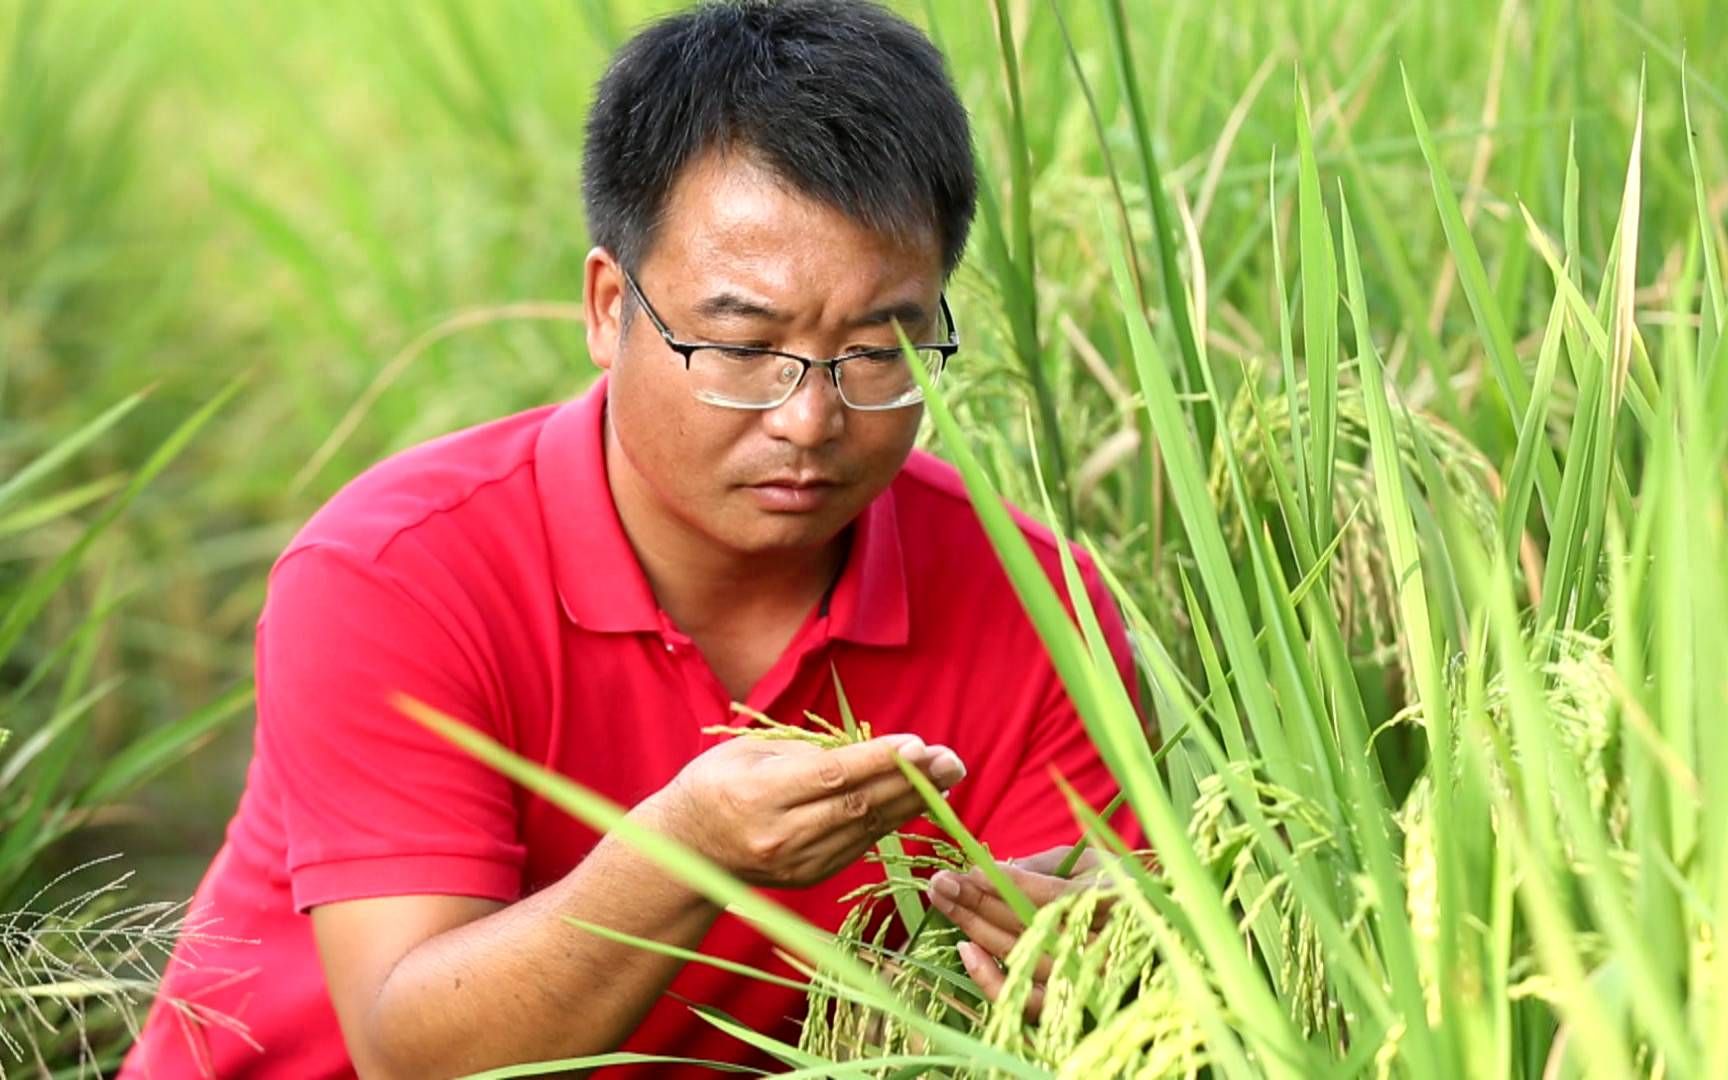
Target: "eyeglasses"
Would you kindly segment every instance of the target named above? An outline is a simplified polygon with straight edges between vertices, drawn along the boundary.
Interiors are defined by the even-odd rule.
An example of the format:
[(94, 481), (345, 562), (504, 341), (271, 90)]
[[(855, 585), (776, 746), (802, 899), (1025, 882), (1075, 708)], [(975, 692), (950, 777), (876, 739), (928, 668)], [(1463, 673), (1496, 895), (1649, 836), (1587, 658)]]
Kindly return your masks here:
[(896, 347), (866, 349), (823, 360), (770, 349), (702, 342), (694, 343), (677, 341), (647, 299), (631, 273), (623, 271), (626, 282), (668, 348), (682, 356), (697, 400), (724, 408), (767, 411), (784, 403), (797, 391), (812, 367), (826, 368), (844, 404), (857, 411), (882, 411), (921, 403), (924, 397), (910, 365), (920, 363), (930, 380), (935, 383), (960, 341), (945, 295), (939, 296), (939, 313), (948, 330), (947, 342), (913, 345), (909, 351)]

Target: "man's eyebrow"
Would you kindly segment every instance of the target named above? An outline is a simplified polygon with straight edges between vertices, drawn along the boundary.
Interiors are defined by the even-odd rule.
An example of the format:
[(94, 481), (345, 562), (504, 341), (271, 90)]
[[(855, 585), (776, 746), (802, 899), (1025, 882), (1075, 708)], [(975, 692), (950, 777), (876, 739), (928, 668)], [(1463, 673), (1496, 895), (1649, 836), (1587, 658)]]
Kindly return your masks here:
[(870, 327), (891, 325), (895, 320), (907, 327), (923, 326), (930, 318), (928, 310), (916, 301), (904, 301), (875, 309), (853, 320), (851, 324), (855, 327)]
[(699, 318), (710, 319), (741, 318), (777, 322), (787, 322), (787, 317), (784, 313), (734, 293), (722, 292), (707, 297), (695, 305), (694, 312)]
[[(790, 316), (779, 310), (732, 292), (721, 292), (706, 297), (694, 306), (694, 314), (701, 319), (747, 319), (774, 322), (787, 322)], [(852, 328), (887, 326), (898, 320), (904, 327), (922, 326), (931, 319), (928, 309), (918, 302), (908, 300), (879, 307), (849, 321)]]

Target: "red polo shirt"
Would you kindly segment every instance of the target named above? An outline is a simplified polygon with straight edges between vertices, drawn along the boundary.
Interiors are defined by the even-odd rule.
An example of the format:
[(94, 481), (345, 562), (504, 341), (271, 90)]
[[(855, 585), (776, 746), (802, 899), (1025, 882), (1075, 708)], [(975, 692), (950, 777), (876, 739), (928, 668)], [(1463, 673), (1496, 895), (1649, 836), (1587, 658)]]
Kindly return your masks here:
[[(329, 998), (306, 912), (318, 904), (382, 895), (458, 894), (512, 902), (568, 873), (598, 836), (398, 713), (387, 700), (401, 690), (475, 726), (520, 754), (629, 806), (656, 790), (716, 739), (699, 729), (733, 720), (727, 694), (692, 643), (659, 608), (617, 520), (603, 465), (604, 378), (585, 396), (444, 437), (389, 459), (354, 481), (312, 518), (274, 567), (257, 638), (258, 714), (253, 758), (239, 808), (193, 902), (193, 916), (215, 940), (180, 947), (122, 1078), (247, 1077), (305, 1080), (354, 1075)], [(879, 734), (909, 731), (956, 749), (970, 771), (950, 796), (958, 815), (1000, 854), (1022, 854), (1073, 841), (1078, 831), (1049, 771), (1058, 770), (1098, 807), (1114, 790), (950, 467), (918, 452), (854, 525), (849, 557), (828, 601), (812, 612), (778, 661), (749, 693), (748, 705), (788, 722), (809, 711), (837, 719), (831, 665), (859, 715)], [(690, 1011), (686, 1002), (712, 1003), (749, 1025), (794, 1041), (803, 999), (794, 991), (687, 964), (624, 1049), (764, 1063)], [(819, 887), (773, 894), (814, 923), (834, 929), (845, 912), (837, 897), (882, 871), (863, 862)], [(765, 938), (724, 915), (702, 943), (703, 952), (785, 972)], [(1088, 564), (1088, 586), (1124, 672), (1129, 654), (1120, 621)], [(1021, 520), (1048, 572), (1059, 581), (1056, 550), (1048, 531)], [(582, 1001), (571, 1001), (570, 1022), (581, 1023)]]

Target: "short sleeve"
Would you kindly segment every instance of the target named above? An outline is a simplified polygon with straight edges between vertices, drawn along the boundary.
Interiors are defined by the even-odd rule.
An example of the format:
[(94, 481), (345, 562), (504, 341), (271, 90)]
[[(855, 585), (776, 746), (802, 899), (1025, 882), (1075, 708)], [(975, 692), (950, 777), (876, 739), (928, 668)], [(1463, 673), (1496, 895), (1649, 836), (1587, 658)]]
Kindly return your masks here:
[(510, 781), (400, 711), (392, 702), (397, 694), (411, 696), (499, 740), (503, 725), (486, 677), (483, 652), (453, 617), (414, 592), (377, 559), (367, 559), (335, 544), (296, 549), (274, 571), (257, 637), (258, 759), (279, 794), (294, 907), (300, 913), (322, 903), (387, 895), (446, 894), (514, 901), (519, 895), (524, 849), (518, 840), (516, 795)]
[[(1024, 755), (1010, 785), (981, 831), (981, 838), (999, 856), (1025, 856), (1077, 841), (1083, 830), (1052, 774), (1060, 775), (1094, 811), (1103, 811), (1119, 790), (1042, 645), (1036, 671), (1045, 684), (1038, 714), (1032, 718)], [(1121, 677), (1142, 717), (1133, 653), (1117, 606), (1088, 560), (1081, 556), (1081, 567), (1090, 601)], [(1132, 848), (1142, 846), (1143, 834), (1129, 807), (1124, 806), (1109, 823)]]

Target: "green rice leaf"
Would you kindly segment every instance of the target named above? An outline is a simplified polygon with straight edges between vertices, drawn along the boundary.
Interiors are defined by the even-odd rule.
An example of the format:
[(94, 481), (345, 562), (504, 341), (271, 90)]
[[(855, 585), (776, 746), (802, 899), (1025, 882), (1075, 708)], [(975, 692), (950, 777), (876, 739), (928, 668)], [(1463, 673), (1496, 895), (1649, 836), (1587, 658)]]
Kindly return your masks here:
[(808, 989), (810, 983), (784, 977), (721, 957), (714, 956), (653, 939), (632, 934), (571, 916), (565, 916), (564, 921), (577, 928), (597, 936), (691, 963), (697, 963), (766, 983), (800, 991)]
[(689, 1005), (691, 1013), (743, 1043), (771, 1055), (786, 1064), (801, 1068), (822, 1067), (828, 1064), (820, 1058), (786, 1042), (750, 1027), (716, 1006), (698, 1003)]
[(1339, 297), (1336, 261), (1330, 227), (1323, 205), (1305, 91), (1298, 90), (1297, 129), (1299, 156), (1299, 230), (1304, 319), (1304, 349), (1311, 434), (1309, 487), (1313, 516), (1310, 526), (1316, 544), (1329, 537), (1333, 531), (1332, 498), (1337, 436), (1338, 346), (1337, 309)]
[[(1375, 490), (1396, 576), (1403, 643), (1410, 650), (1429, 741), (1430, 767), (1437, 778), (1435, 824), (1437, 832), (1448, 826), (1452, 746), (1452, 708), (1443, 679), (1428, 607), (1427, 592), (1400, 454), (1379, 357), (1368, 321), (1365, 291), (1347, 205), (1340, 205), (1349, 300), (1356, 328), (1359, 370), (1363, 381), (1363, 398), (1369, 424)], [(1415, 1056), (1428, 1056), (1443, 1073), (1449, 1072), (1458, 1048), (1441, 1044), (1445, 1059), (1435, 1059), (1422, 1007), (1422, 992), (1414, 968), (1414, 946), (1402, 915), (1403, 891), (1396, 879), (1381, 883), (1393, 889), (1400, 911), (1381, 919), (1397, 991), (1404, 1011), (1404, 1019), (1416, 1041)], [(1441, 888), (1442, 906), (1453, 900), (1444, 881)], [(1443, 925), (1456, 914), (1442, 911)], [(1453, 944), (1442, 942), (1442, 951)]]
[[(1406, 100), (1414, 129), (1429, 172), (1434, 197), (1462, 287), (1474, 317), (1489, 360), (1489, 366), (1510, 413), (1505, 422), (1515, 436), (1518, 420), (1528, 411), (1530, 392), (1526, 376), (1518, 361), (1511, 333), (1489, 283), (1481, 256), (1465, 222), (1456, 195), (1441, 162), (1408, 71), (1403, 73)], [(1557, 498), (1558, 470), (1546, 446), (1536, 449), (1536, 482), (1547, 506)]]
[[(1201, 384), (1201, 353), (1190, 315), (1177, 255), (1179, 249), (1175, 217), (1171, 209), (1139, 83), (1139, 68), (1134, 60), (1131, 31), (1124, 0), (1102, 0), (1107, 16), (1107, 30), (1119, 77), (1129, 109), (1130, 122), (1140, 165), (1143, 185), (1151, 209), (1155, 246), (1158, 256), (1166, 309), (1174, 329), (1181, 358), (1184, 384), (1190, 394), (1197, 393)], [(1216, 425), (1216, 402), (1186, 398), (1203, 461), (1209, 456)], [(1132, 239), (1125, 235), (1118, 240), (1125, 245)], [(1133, 311), (1144, 312), (1144, 308), (1136, 304)]]
[(721, 1072), (751, 1075), (768, 1075), (764, 1070), (705, 1059), (626, 1052), (613, 1052), (589, 1056), (509, 1066), (468, 1075), (464, 1080), (510, 1080), (514, 1078), (555, 1074), (568, 1075), (574, 1072), (604, 1068), (635, 1065), (683, 1065), (700, 1066)]
[(1563, 340), (1563, 323), (1566, 311), (1558, 294), (1552, 307), (1540, 350), (1532, 396), (1520, 426), (1513, 462), (1508, 474), (1502, 505), (1501, 524), (1502, 542), (1509, 557), (1515, 557), (1523, 537), (1535, 480), (1535, 465), (1539, 448), (1548, 445), (1547, 419), (1553, 384)]
[[(1289, 420), (1292, 461), (1296, 475), (1302, 482), (1293, 486), (1300, 514), (1292, 515), (1289, 508), (1285, 508), (1286, 523), (1299, 550), (1308, 553), (1318, 544), (1312, 530), (1315, 512), (1312, 502), (1313, 475), (1308, 466), (1304, 435), (1304, 412), (1299, 399), (1288, 296), (1285, 281), (1281, 248), (1277, 229), (1271, 231), (1273, 277), (1277, 309), (1282, 380)], [(1275, 155), (1269, 165), (1269, 221), (1277, 217), (1277, 163)], [(1267, 460), (1279, 460), (1280, 455), (1268, 450)], [(1250, 378), (1247, 382), (1251, 393), (1255, 392)], [(1258, 417), (1258, 396), (1254, 400)]]

